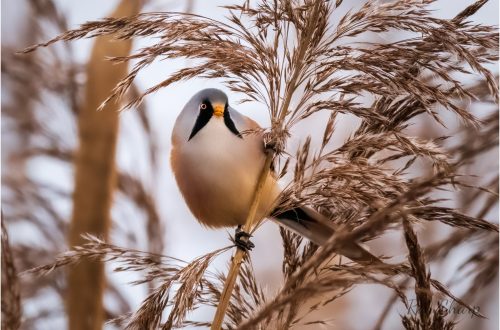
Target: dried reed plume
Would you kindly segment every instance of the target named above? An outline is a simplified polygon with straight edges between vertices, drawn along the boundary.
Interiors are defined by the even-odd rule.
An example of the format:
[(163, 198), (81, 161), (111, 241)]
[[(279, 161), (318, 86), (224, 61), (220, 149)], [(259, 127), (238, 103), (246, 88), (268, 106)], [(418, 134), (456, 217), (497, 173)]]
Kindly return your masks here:
[[(186, 58), (196, 60), (192, 67), (180, 70), (130, 101), (124, 108), (138, 106), (146, 96), (179, 81), (197, 77), (222, 79), (227, 88), (242, 95), (241, 100), (261, 102), (268, 108), (271, 125), (263, 131), (276, 152), (271, 155), (276, 173), (289, 182), (281, 197), (281, 208), (306, 204), (326, 214), (340, 228), (321, 249), (282, 229), (283, 243), (283, 286), (273, 295), (267, 297), (255, 279), (249, 256), (243, 257), (243, 265), (231, 294), (223, 327), (233, 329), (287, 329), (298, 326), (328, 324), (327, 320), (306, 321), (306, 317), (347, 295), (360, 284), (368, 283), (389, 288), (394, 294), (375, 327), (381, 328), (387, 315), (398, 300), (408, 312), (400, 318), (405, 329), (453, 329), (459, 321), (442, 307), (443, 298), (450, 299), (478, 318), (484, 315), (470, 304), (474, 294), (491, 283), (498, 272), (498, 225), (485, 219), (498, 201), (498, 173), (482, 188), (470, 182), (468, 166), (488, 157), (498, 145), (498, 89), (495, 75), (487, 68), (498, 60), (498, 32), (496, 28), (467, 21), (488, 1), (476, 1), (452, 19), (435, 18), (428, 7), (435, 1), (407, 0), (386, 2), (370, 1), (333, 19), (345, 5), (340, 1), (261, 0), (256, 4), (246, 3), (226, 7), (228, 20), (220, 21), (194, 14), (176, 13), (147, 13), (121, 18), (108, 18), (84, 24), (45, 43), (27, 48), (25, 53), (56, 42), (107, 35), (121, 39), (156, 37), (155, 43), (129, 56), (111, 59), (115, 61), (134, 60), (136, 64), (104, 103), (127, 94), (139, 72), (159, 59)], [(143, 302), (139, 310), (116, 320), (128, 329), (167, 329), (186, 326), (213, 326), (212, 321), (186, 321), (189, 312), (201, 306), (218, 306), (226, 276), (212, 274), (206, 270), (211, 261), (228, 248), (211, 252), (187, 264), (167, 257), (155, 258), (87, 237), (88, 243), (58, 258), (56, 262), (30, 271), (38, 274), (88, 258), (118, 261), (124, 265), (119, 271), (143, 271), (147, 282), (156, 277), (160, 283)], [(381, 257), (386, 264), (364, 265), (333, 261), (335, 248), (353, 240), (387, 242), (387, 233), (400, 233), (408, 250)], [(439, 265), (457, 248), (479, 238), (471, 255), (458, 270), (470, 265), (462, 280), (469, 279), (471, 287), (464, 296), (458, 297), (430, 273), (430, 262)], [(330, 117), (323, 130), (310, 132), (322, 141), (315, 147), (310, 137), (305, 137), (297, 151), (289, 148), (287, 142), (297, 124), (317, 113), (328, 113)], [(449, 227), (448, 235), (436, 245), (425, 245), (416, 228), (439, 222)], [(348, 118), (356, 118), (358, 124), (340, 147), (332, 147), (336, 127)], [(443, 201), (439, 192), (445, 190), (453, 194), (460, 189), (466, 192), (464, 207), (452, 207)], [(437, 137), (428, 137), (414, 132), (409, 126), (419, 122), (442, 125)], [(460, 119), (463, 128), (457, 132), (446, 129), (444, 115)], [(480, 106), (493, 108), (493, 115), (478, 119), (472, 114)], [(478, 79), (477, 85), (466, 85), (463, 76)], [(409, 300), (416, 298), (417, 308), (413, 314)]]
[[(71, 168), (77, 147), (77, 117), (82, 101), (84, 66), (76, 60), (74, 49), (68, 44), (27, 55), (15, 54), (19, 48), (47, 38), (50, 33), (67, 31), (66, 17), (51, 0), (26, 2), (26, 10), (37, 13), (20, 22), (20, 30), (26, 34), (17, 33), (15, 44), (2, 43), (2, 93), (7, 96), (2, 99), (2, 159), (4, 167), (2, 173), (2, 221), (11, 239), (10, 245), (16, 270), (26, 270), (52, 261), (54, 256), (68, 249), (66, 244), (73, 193)], [(144, 152), (143, 162), (148, 174), (132, 173), (118, 164), (116, 186), (117, 193), (113, 207), (126, 205), (128, 210), (137, 210), (133, 219), (119, 210), (113, 213), (113, 226), (111, 230), (114, 238), (129, 247), (147, 247), (148, 251), (158, 253), (163, 251), (164, 244), (156, 198), (153, 194), (152, 177), (156, 177), (157, 138), (149, 112), (142, 106), (137, 112), (130, 112), (131, 118), (121, 117), (120, 122), (134, 121), (138, 124), (133, 126), (126, 132), (134, 134), (134, 143), (138, 143)], [(67, 291), (64, 272), (58, 271), (35, 281), (26, 277), (18, 277), (22, 304), (37, 307), (23, 310), (21, 329), (32, 329), (42, 322), (53, 322), (65, 317), (64, 304)], [(105, 303), (105, 316), (107, 320), (131, 311), (130, 303), (115, 281), (110, 280), (105, 290), (106, 298), (114, 304)], [(3, 278), (2, 284), (14, 289), (13, 279)], [(40, 178), (34, 167), (52, 174)], [(126, 97), (133, 98), (137, 91), (134, 85)], [(52, 303), (40, 304), (50, 294)], [(127, 228), (130, 222), (136, 224), (134, 232)], [(141, 237), (148, 237), (148, 242), (142, 246)], [(128, 136), (120, 135), (119, 140), (127, 142)], [(14, 305), (15, 300), (8, 299)]]
[(9, 242), (8, 235), (5, 228), (2, 215), (2, 220), (1, 227), (2, 231), (1, 236), (1, 249), (2, 285), (1, 289), (2, 289), (1, 309), (2, 317), (1, 325), (2, 329), (9, 329), (14, 330), (19, 329), (21, 322), (21, 309), (19, 287), (15, 265), (14, 265), (12, 253)]

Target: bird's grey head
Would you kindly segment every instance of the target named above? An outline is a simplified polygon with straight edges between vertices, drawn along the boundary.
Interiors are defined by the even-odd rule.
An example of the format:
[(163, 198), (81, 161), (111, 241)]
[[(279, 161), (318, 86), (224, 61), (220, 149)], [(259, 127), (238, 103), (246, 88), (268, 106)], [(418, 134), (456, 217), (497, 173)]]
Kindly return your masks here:
[(187, 103), (177, 119), (174, 129), (174, 137), (178, 137), (183, 140), (188, 141), (192, 139), (213, 117), (218, 118), (223, 120), (227, 128), (236, 135), (240, 137), (242, 136), (235, 126), (234, 122), (231, 118), (230, 109), (227, 96), (224, 92), (218, 89), (210, 88), (199, 91)]
[(228, 102), (228, 99), (226, 94), (222, 91), (218, 89), (212, 88), (207, 88), (209, 89), (204, 89), (195, 94), (191, 99), (191, 100), (195, 99), (199, 102), (207, 101), (213, 105), (217, 104), (225, 106), (227, 106)]

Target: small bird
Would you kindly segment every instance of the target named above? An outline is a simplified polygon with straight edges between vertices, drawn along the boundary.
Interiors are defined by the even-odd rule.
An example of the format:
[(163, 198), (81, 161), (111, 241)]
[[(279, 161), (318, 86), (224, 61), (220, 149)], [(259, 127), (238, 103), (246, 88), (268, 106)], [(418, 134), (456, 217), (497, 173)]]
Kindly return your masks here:
[[(240, 248), (251, 249), (254, 245), (241, 237), (250, 236), (241, 230), (241, 226), (245, 224), (259, 176), (265, 163), (266, 153), (262, 134), (258, 133), (243, 134), (247, 131), (260, 128), (256, 122), (241, 114), (229, 105), (227, 95), (220, 90), (211, 88), (202, 90), (194, 95), (185, 106), (176, 120), (172, 135), (171, 167), (180, 190), (190, 210), (200, 223), (210, 228), (237, 227), (235, 241)], [(275, 211), (275, 203), (281, 191), (271, 171), (265, 182), (256, 214), (258, 220), (269, 217), (277, 223), (307, 238), (318, 245), (322, 245), (333, 235), (335, 228), (323, 215), (305, 206), (285, 211)], [(355, 241), (337, 252), (357, 262), (368, 263), (378, 259), (363, 248)]]

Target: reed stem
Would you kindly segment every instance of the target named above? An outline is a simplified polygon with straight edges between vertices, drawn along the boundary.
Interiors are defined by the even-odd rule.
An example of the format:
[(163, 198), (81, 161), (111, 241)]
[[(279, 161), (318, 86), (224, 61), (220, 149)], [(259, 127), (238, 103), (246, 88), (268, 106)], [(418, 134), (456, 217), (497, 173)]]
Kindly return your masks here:
[[(244, 257), (247, 252), (238, 248), (232, 259), (230, 268), (217, 308), (211, 328), (211, 330), (217, 330), (221, 329), (222, 324), (239, 271)], [(306, 50), (314, 32), (314, 20), (310, 19), (305, 33), (301, 38), (296, 60), (296, 65), (293, 71), (293, 75), (287, 85), (285, 93), (284, 101), (281, 108), (280, 123), (283, 123), (293, 95), (298, 86), (297, 83), (302, 68)], [(266, 158), (265, 164), (261, 172), (252, 203), (244, 228), (244, 232), (250, 232), (255, 221), (255, 216), (256, 212), (264, 185), (269, 174), (271, 163), (273, 159), (274, 152), (269, 151)], [(318, 15), (320, 7), (320, 1), (316, 1), (310, 15), (313, 18)]]
[[(247, 252), (241, 249), (237, 249), (232, 259), (230, 268), (217, 308), (211, 328), (213, 330), (217, 330), (221, 329), (222, 324), (238, 274), (245, 255)], [(259, 204), (261, 195), (267, 178), (268, 178), (272, 160), (273, 160), (274, 152), (268, 151), (264, 166), (261, 172), (256, 188), (251, 206), (243, 230), (248, 233), (250, 232), (254, 224), (257, 208)]]

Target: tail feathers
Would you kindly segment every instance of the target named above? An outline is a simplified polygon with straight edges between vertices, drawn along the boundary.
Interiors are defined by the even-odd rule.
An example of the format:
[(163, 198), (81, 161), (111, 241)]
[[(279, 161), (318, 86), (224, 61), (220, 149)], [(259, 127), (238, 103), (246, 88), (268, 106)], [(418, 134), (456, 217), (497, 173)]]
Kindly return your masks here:
[[(321, 246), (325, 244), (335, 231), (334, 226), (321, 214), (311, 209), (302, 207), (293, 209), (283, 212), (275, 213), (273, 220), (280, 225), (285, 227)], [(366, 250), (356, 242), (352, 242), (342, 246), (337, 253), (345, 256), (352, 260), (362, 264), (371, 264), (375, 262), (381, 262), (379, 259)]]

